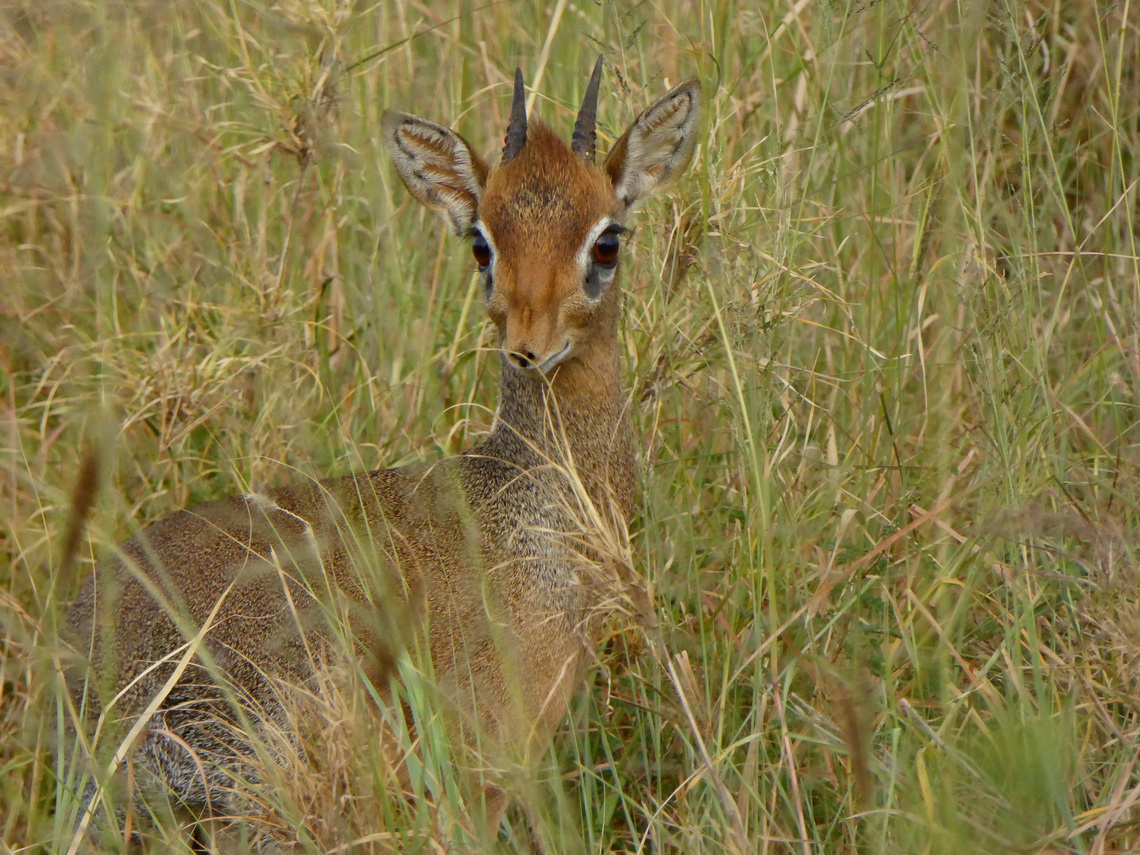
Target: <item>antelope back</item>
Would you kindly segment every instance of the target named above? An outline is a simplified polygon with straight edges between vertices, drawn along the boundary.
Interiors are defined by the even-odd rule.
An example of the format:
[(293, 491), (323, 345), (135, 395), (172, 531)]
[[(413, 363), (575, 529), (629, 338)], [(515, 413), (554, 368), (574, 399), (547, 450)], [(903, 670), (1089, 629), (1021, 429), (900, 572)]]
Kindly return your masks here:
[(602, 164), (594, 164), (596, 99), (603, 66), (599, 57), (569, 145), (541, 121), (527, 119), (522, 74), (516, 69), (513, 107), (500, 165), (492, 171), (461, 136), (439, 125), (403, 113), (385, 112), (382, 130), (398, 171), (409, 191), (424, 204), (446, 216), (457, 236), (469, 236), (484, 288), (487, 313), (500, 331), (503, 350), (513, 367), (545, 373), (587, 353), (599, 335), (612, 331), (618, 301), (614, 284), (626, 216), (645, 198), (673, 181), (689, 164), (698, 138), (701, 86), (696, 79), (680, 84), (645, 110), (614, 146)]

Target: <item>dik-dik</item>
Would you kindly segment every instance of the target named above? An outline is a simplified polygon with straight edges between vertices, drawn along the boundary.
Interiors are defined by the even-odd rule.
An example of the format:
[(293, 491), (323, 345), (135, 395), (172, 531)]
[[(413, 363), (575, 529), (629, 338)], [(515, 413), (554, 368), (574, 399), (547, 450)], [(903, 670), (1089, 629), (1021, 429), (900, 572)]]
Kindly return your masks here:
[[(595, 113), (602, 63), (598, 60), (568, 146), (549, 126), (526, 116), (522, 75), (516, 70), (513, 102), (500, 164), (493, 170), (463, 138), (447, 128), (404, 113), (385, 112), (381, 131), (402, 181), (417, 200), (446, 217), (455, 234), (470, 241), (488, 314), (501, 341), (501, 393), (493, 429), (484, 441), (457, 457), (230, 498), (176, 513), (142, 530), (88, 579), (66, 618), (87, 665), (69, 674), (71, 690), (91, 720), (117, 721), (137, 737), (130, 749), (137, 793), (160, 793), (201, 816), (223, 805), (250, 750), (251, 733), (284, 722), (282, 686), (315, 685), (315, 673), (338, 651), (354, 651), (387, 699), (393, 663), (405, 647), (425, 651), (458, 745), (525, 755), (544, 750), (582, 676), (605, 609), (599, 529), (624, 530), (636, 507), (636, 446), (622, 374), (617, 276), (627, 217), (640, 202), (678, 177), (692, 157), (698, 134), (701, 86), (693, 79), (671, 90), (640, 115), (600, 164), (595, 163)], [(490, 821), (496, 825), (506, 799), (490, 778), (481, 781)]]

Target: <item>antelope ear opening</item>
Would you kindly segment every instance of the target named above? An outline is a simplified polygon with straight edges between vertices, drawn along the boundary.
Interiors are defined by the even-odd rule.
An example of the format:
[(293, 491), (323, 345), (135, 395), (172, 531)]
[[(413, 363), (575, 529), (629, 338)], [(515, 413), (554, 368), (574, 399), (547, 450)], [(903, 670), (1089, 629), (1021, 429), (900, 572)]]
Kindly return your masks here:
[(466, 235), (475, 222), (479, 199), (488, 175), (488, 167), (463, 138), (447, 128), (405, 113), (385, 111), (382, 120), (383, 136), (400, 177), (411, 194), (425, 206), (446, 216), (456, 236)]
[(685, 169), (691, 160), (698, 139), (702, 88), (700, 81), (694, 78), (684, 82), (660, 98), (641, 114), (615, 145), (606, 158), (604, 168), (612, 181), (617, 199), (627, 212), (675, 180)]

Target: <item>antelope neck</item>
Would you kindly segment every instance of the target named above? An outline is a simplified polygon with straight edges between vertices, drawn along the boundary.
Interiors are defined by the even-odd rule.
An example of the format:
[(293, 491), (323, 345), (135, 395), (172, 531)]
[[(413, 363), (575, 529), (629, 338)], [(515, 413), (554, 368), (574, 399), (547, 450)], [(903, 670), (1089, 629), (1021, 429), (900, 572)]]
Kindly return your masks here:
[(634, 474), (634, 446), (626, 394), (621, 381), (616, 340), (611, 344), (595, 343), (586, 354), (571, 359), (546, 376), (535, 370), (520, 371), (503, 360), (501, 394), (496, 428), (479, 452), (540, 466), (545, 463), (563, 464), (570, 458), (596, 500), (612, 489), (624, 493)]

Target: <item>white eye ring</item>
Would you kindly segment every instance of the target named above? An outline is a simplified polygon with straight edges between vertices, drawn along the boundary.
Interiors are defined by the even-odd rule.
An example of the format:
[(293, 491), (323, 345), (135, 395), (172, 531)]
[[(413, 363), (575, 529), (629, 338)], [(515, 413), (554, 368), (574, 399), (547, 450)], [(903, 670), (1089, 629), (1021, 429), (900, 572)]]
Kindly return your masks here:
[(593, 263), (592, 255), (594, 246), (603, 233), (616, 222), (610, 217), (606, 216), (601, 219), (590, 229), (582, 243), (578, 253), (577, 259), (580, 275), (584, 278), (589, 269), (589, 265)]

